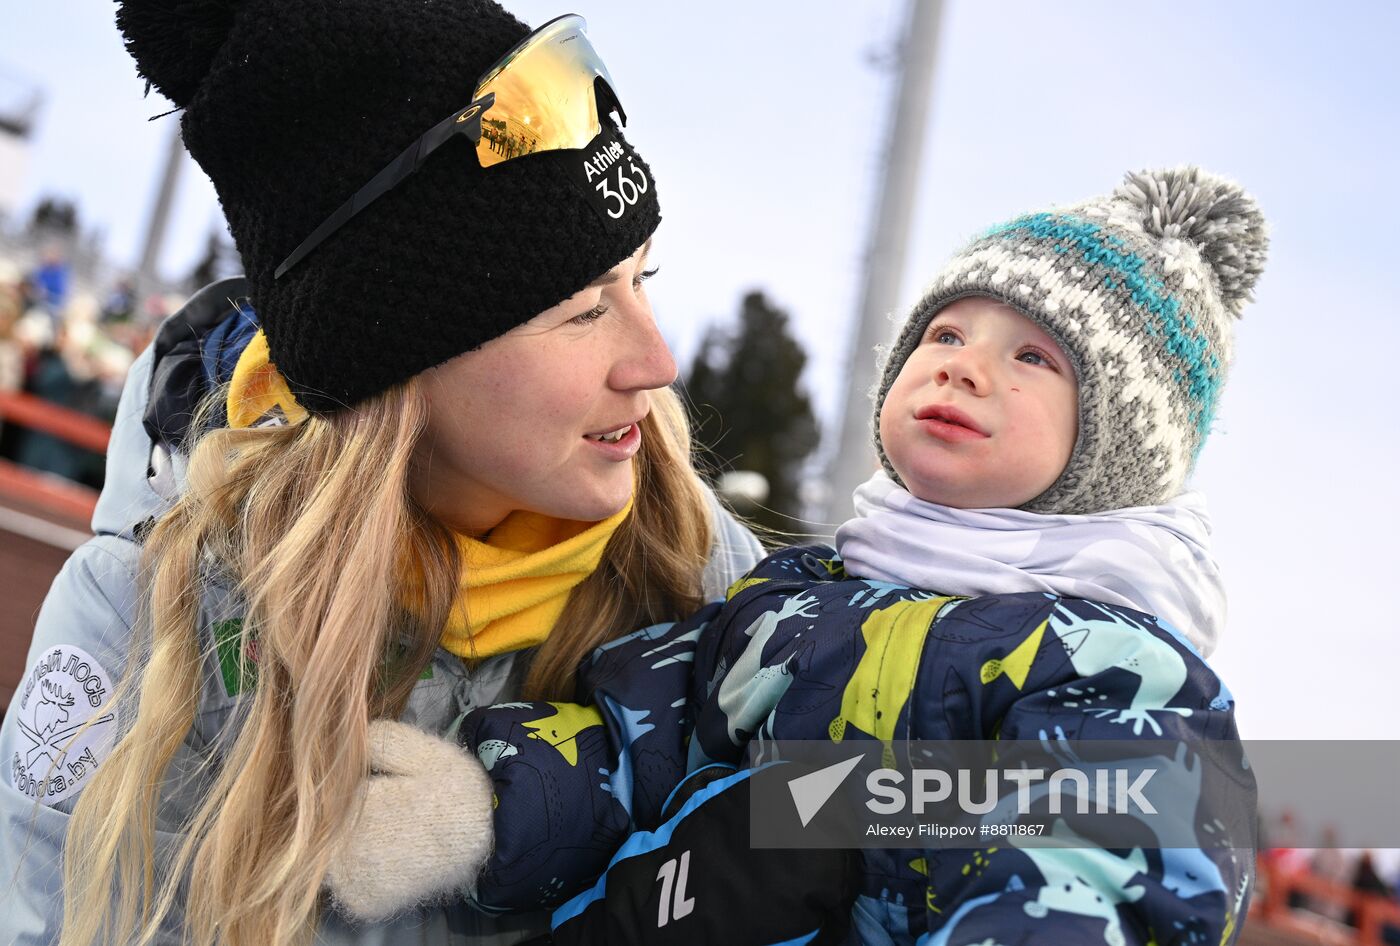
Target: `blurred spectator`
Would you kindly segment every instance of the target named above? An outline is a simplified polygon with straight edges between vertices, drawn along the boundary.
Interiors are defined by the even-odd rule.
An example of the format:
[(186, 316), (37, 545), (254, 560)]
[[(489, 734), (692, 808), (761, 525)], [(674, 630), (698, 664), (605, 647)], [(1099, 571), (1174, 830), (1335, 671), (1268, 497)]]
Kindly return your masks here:
[(153, 338), (159, 323), (151, 323), (137, 318), (129, 321), (108, 323), (101, 325), (102, 333), (133, 359), (141, 353)]
[(1273, 849), (1293, 849), (1298, 847), (1301, 841), (1294, 813), (1290, 808), (1284, 808), (1274, 816), (1261, 816), (1259, 828), (1259, 839), (1260, 849), (1266, 851)]
[(40, 262), (31, 275), (30, 281), (34, 289), (35, 302), (44, 308), (57, 323), (61, 311), (67, 301), (71, 276), (71, 267), (61, 246), (57, 244), (48, 244), (42, 252)]
[(133, 318), (136, 310), (136, 294), (132, 279), (124, 276), (117, 281), (103, 305), (99, 321), (104, 326), (129, 323)]
[[(53, 323), (46, 313), (36, 308), (26, 309), (25, 304), (27, 297), (21, 284), (19, 294), (21, 315), (8, 334), (20, 366), (20, 382), (19, 389), (27, 391), (42, 350), (51, 344), (54, 336)], [(0, 458), (18, 460), (21, 446), (29, 434), (24, 428), (11, 423), (0, 430)]]
[[(127, 273), (103, 285), (87, 286), (82, 268), (70, 264), (65, 232), (74, 228), (76, 210), (64, 201), (47, 200), (36, 210), (30, 229), (28, 246), (39, 250), (38, 260), (0, 258), (0, 391), (23, 391), (57, 405), (112, 423), (126, 375), (137, 354), (151, 342), (162, 318), (185, 303), (183, 297), (158, 293), (138, 294), (135, 280)], [(47, 434), (0, 419), (0, 457), (99, 488), (104, 478), (105, 457)]]
[[(1355, 868), (1354, 852), (1340, 849), (1336, 846), (1339, 842), (1335, 828), (1329, 826), (1323, 829), (1322, 846), (1314, 852), (1310, 865), (1311, 872), (1320, 878), (1342, 887), (1351, 887)], [(1343, 904), (1310, 897), (1306, 905), (1312, 911), (1337, 921), (1347, 921), (1347, 911)]]
[(1352, 886), (1358, 892), (1377, 895), (1389, 899), (1395, 894), (1391, 887), (1381, 876), (1376, 866), (1374, 856), (1371, 851), (1365, 851), (1359, 857), (1353, 877)]
[[(22, 388), (25, 376), (25, 362), (24, 351), (16, 336), (16, 328), (23, 313), (23, 297), (20, 287), (20, 272), (0, 261), (0, 392), (18, 391)], [(0, 417), (0, 436), (3, 436), (3, 419)]]
[[(1261, 817), (1259, 828), (1259, 859), (1273, 869), (1276, 874), (1285, 875), (1307, 869), (1310, 851), (1297, 847), (1301, 840), (1294, 815), (1291, 809), (1286, 808), (1273, 817)], [(1288, 906), (1297, 907), (1305, 905), (1301, 894), (1294, 892), (1289, 897)]]
[[(62, 348), (67, 334), (60, 325), (56, 336), (39, 350), (36, 363), (30, 377), (29, 392), (54, 404), (66, 406), (73, 400), (76, 383), (63, 357)], [(18, 458), (21, 463), (31, 468), (77, 480), (81, 470), (81, 458), (76, 448), (51, 435), (37, 431), (27, 431), (20, 444)]]
[[(42, 321), (36, 320), (33, 313), (21, 321), (20, 343), (33, 351), (26, 390), (50, 403), (88, 414), (110, 423), (114, 418), (122, 384), (133, 358), (130, 350), (107, 336), (98, 326), (99, 309), (94, 297), (80, 294), (64, 312), (56, 332), (44, 333)], [(102, 486), (105, 462), (102, 456), (42, 432), (26, 430), (16, 449), (16, 459), (22, 464), (98, 488)]]
[(180, 308), (184, 303), (184, 297), (154, 293), (145, 297), (143, 305), (143, 320), (150, 325), (158, 325), (161, 321)]
[[(1381, 877), (1372, 852), (1368, 850), (1362, 853), (1358, 859), (1352, 880), (1352, 888), (1359, 894), (1383, 898), (1388, 901), (1394, 899), (1395, 890)], [(1383, 941), (1388, 946), (1392, 944), (1400, 944), (1400, 928), (1385, 923), (1381, 930)], [(1359, 926), (1359, 918), (1354, 915), (1349, 915), (1347, 921), (1349, 925)]]

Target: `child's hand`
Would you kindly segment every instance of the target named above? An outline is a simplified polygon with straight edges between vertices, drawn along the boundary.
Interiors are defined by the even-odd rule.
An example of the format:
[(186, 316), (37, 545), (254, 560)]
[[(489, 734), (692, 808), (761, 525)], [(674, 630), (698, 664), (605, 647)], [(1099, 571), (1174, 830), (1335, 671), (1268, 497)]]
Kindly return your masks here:
[(369, 734), (371, 773), (362, 811), (327, 869), (326, 885), (344, 914), (363, 921), (381, 920), (448, 893), (462, 891), (461, 896), (469, 895), (493, 847), (493, 784), (479, 761), (453, 743), (396, 721), (372, 721)]

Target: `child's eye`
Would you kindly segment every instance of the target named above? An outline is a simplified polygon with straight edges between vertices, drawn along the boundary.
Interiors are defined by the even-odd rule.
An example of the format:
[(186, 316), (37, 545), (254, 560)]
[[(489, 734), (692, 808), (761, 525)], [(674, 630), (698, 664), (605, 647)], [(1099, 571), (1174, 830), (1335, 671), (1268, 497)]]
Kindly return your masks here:
[[(1042, 353), (1033, 349), (1029, 349), (1020, 353), (1016, 358), (1026, 364), (1037, 365), (1042, 365), (1053, 368), (1055, 367), (1051, 361)], [(1033, 360), (1025, 360), (1028, 356)]]
[[(936, 344), (961, 344), (962, 340), (956, 332), (945, 328), (931, 329), (928, 338)], [(944, 341), (951, 338), (951, 342)]]
[(591, 309), (580, 315), (569, 319), (569, 324), (584, 325), (594, 322), (607, 312), (609, 307), (605, 304), (601, 303)]
[(634, 276), (633, 285), (634, 290), (639, 289), (642, 283), (656, 275), (659, 271), (659, 267), (655, 267), (649, 270), (639, 272)]

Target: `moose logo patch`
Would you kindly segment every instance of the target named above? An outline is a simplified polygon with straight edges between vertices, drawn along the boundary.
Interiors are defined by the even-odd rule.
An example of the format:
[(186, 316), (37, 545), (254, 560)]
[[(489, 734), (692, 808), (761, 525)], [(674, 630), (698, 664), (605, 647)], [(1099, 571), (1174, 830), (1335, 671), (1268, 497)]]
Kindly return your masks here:
[(111, 697), (111, 679), (98, 662), (82, 648), (61, 644), (43, 654), (22, 681), (15, 701), (9, 709), (17, 724), (11, 744), (6, 746), (8, 776), (13, 787), (30, 797), (51, 805), (78, 792), (109, 754), (116, 738), (115, 714), (106, 710)]

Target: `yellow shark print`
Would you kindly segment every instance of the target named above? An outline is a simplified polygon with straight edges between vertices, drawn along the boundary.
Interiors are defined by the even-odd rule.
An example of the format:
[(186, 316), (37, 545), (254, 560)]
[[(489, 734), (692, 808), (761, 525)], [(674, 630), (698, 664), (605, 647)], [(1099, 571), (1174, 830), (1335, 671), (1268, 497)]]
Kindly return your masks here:
[(521, 724), (529, 731), (528, 737), (545, 741), (554, 747), (570, 766), (577, 766), (578, 752), (576, 737), (581, 731), (594, 726), (602, 726), (601, 712), (595, 707), (572, 704), (548, 703), (558, 711), (553, 715)]
[(733, 583), (727, 590), (725, 596), (726, 601), (731, 600), (737, 595), (748, 588), (771, 580), (767, 578), (740, 578)]
[(1031, 666), (1038, 650), (1048, 623), (1048, 617), (1020, 644), (1004, 657), (990, 659), (981, 666), (980, 678), (983, 685), (989, 684), (1004, 674), (1019, 690), (1023, 688)]
[(867, 646), (844, 691), (839, 715), (830, 723), (829, 734), (833, 742), (842, 742), (847, 725), (852, 725), (884, 742), (883, 765), (894, 766), (892, 742), (897, 719), (910, 694), (918, 668), (922, 649), (930, 627), (943, 607), (957, 598), (935, 597), (929, 599), (897, 602), (889, 607), (871, 611), (860, 629)]

